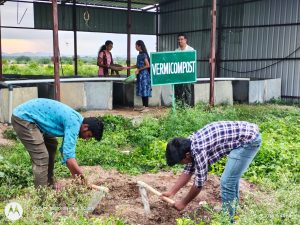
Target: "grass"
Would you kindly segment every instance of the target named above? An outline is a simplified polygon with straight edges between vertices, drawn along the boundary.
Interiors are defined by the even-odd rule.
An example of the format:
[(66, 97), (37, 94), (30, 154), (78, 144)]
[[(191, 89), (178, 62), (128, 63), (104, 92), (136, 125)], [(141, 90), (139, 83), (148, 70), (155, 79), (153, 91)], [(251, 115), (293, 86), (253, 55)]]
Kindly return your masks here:
[[(296, 106), (289, 106), (273, 104), (259, 105), (250, 105), (218, 106), (211, 110), (205, 105), (198, 105), (193, 108), (178, 108), (176, 115), (170, 114), (158, 119), (149, 117), (144, 119), (141, 124), (133, 124), (131, 120), (120, 116), (104, 115), (105, 127), (104, 136), (102, 142), (79, 140), (77, 144), (77, 158), (80, 165), (100, 165), (106, 169), (115, 168), (124, 173), (135, 174), (165, 170), (171, 170), (167, 167), (164, 157), (165, 148), (167, 141), (176, 136), (181, 136), (185, 137), (210, 122), (220, 120), (243, 120), (258, 123), (262, 136), (262, 146), (255, 159), (251, 164), (244, 177), (250, 181), (258, 184), (265, 198), (261, 198), (261, 202), (249, 197), (241, 207), (239, 212), (237, 224), (294, 224), (300, 221), (299, 179), (300, 175), (300, 108)], [(22, 200), (32, 186), (31, 166), (29, 157), (22, 144), (17, 143), (12, 147), (0, 147), (0, 185), (0, 194), (1, 201), (6, 201), (16, 196)], [(58, 222), (62, 224), (70, 224), (77, 220), (82, 224), (88, 224), (100, 218), (87, 218), (82, 214), (66, 216)], [(55, 174), (59, 177), (69, 176), (68, 169), (60, 164), (60, 159), (58, 156), (55, 166)], [(220, 175), (224, 169), (225, 159), (212, 165), (209, 173)], [(177, 224), (202, 224), (208, 221), (199, 221), (189, 218), (178, 218)], [(112, 217), (97, 224), (124, 224), (121, 219)], [(211, 224), (220, 224), (221, 215), (212, 211)], [(121, 153), (124, 148), (133, 150), (128, 155)], [(29, 216), (28, 221), (39, 221), (35, 217)], [(33, 197), (24, 201), (34, 201), (35, 196), (32, 192)], [(47, 212), (41, 213), (43, 217), (48, 218)], [(175, 171), (181, 170), (180, 166), (176, 167)], [(6, 135), (14, 137), (9, 131)], [(82, 199), (86, 195), (82, 193)], [(47, 207), (51, 206), (50, 202)]]

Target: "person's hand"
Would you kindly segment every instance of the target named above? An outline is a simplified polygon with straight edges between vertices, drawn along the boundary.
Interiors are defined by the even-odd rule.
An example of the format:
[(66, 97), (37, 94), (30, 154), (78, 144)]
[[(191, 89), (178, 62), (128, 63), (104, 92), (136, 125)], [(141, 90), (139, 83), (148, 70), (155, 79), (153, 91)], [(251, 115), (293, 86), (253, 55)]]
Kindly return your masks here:
[(181, 201), (176, 201), (173, 207), (179, 211), (183, 210), (187, 205), (188, 204), (186, 204)]
[(136, 75), (138, 75), (140, 71), (139, 70), (138, 68), (135, 72)]
[(75, 176), (72, 182), (73, 183), (78, 185), (78, 184), (80, 185), (87, 186), (88, 181), (87, 180), (83, 175), (84, 174), (78, 174), (80, 175), (75, 175)]
[(53, 189), (57, 192), (60, 192), (61, 191), (63, 187), (62, 184), (61, 184), (57, 182), (58, 183), (54, 183), (53, 185)]
[(167, 192), (163, 192), (161, 196), (162, 197), (163, 196), (168, 197), (172, 197), (174, 194), (168, 191)]

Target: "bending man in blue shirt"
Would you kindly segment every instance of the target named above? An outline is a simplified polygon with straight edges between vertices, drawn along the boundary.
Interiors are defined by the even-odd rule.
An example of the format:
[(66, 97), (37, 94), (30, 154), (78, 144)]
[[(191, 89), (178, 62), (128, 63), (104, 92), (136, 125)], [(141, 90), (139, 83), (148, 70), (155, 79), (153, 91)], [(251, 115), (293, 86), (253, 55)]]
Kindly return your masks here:
[(221, 196), (223, 209), (229, 212), (231, 219), (233, 218), (239, 198), (239, 184), (240, 178), (247, 168), (255, 156), (261, 144), (261, 139), (257, 125), (248, 122), (240, 121), (221, 121), (208, 124), (201, 129), (195, 132), (187, 138), (175, 138), (168, 143), (166, 150), (166, 155), (167, 163), (170, 167), (176, 164), (186, 164), (184, 171), (172, 188), (162, 195), (169, 197), (175, 195), (191, 178), (195, 173), (195, 181), (189, 192), (180, 201), (176, 201), (174, 207), (179, 210), (184, 209), (188, 203), (194, 199), (200, 192), (207, 178), (208, 170), (208, 166), (225, 156), (229, 156), (221, 179)]
[(99, 141), (101, 140), (103, 131), (103, 122), (95, 117), (84, 118), (77, 112), (68, 106), (57, 101), (49, 99), (37, 98), (20, 105), (14, 109), (12, 117), (12, 124), (19, 138), (29, 153), (31, 158), (35, 187), (50, 185), (54, 185), (53, 171), (54, 167), (55, 155), (58, 143), (55, 137), (63, 137), (63, 141), (60, 150), (63, 160), (62, 162), (67, 165), (73, 177), (78, 176), (83, 178), (82, 172), (76, 161), (75, 149), (78, 136), (84, 139), (94, 138)]

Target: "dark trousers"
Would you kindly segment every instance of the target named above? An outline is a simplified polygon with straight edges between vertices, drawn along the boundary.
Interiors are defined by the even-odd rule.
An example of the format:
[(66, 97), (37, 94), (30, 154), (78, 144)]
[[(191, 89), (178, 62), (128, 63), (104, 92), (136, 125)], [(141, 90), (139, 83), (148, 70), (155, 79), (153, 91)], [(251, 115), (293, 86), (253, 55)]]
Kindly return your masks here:
[(13, 127), (16, 132), (18, 137), (28, 151), (31, 158), (32, 164), (32, 169), (34, 177), (34, 181), (35, 187), (50, 185), (53, 185), (54, 181), (53, 171), (54, 169), (55, 156), (58, 143), (55, 137), (43, 134), (40, 130), (35, 123), (32, 123), (21, 119), (13, 115), (12, 116), (12, 123)]
[(188, 83), (189, 84), (176, 84), (175, 87), (175, 94), (176, 100), (182, 101), (181, 102), (182, 104), (186, 104), (190, 106), (193, 106), (193, 99), (192, 84)]
[(142, 100), (143, 106), (148, 107), (149, 103), (149, 97), (142, 97)]

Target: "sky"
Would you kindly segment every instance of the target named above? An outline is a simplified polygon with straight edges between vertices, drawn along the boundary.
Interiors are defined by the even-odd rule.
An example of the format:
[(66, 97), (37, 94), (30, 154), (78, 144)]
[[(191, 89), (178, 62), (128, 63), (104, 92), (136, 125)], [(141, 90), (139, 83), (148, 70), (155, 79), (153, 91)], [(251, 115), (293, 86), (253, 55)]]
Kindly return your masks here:
[[(41, 52), (47, 55), (53, 55), (53, 49), (52, 30), (48, 31), (44, 30), (20, 29), (2, 28), (2, 52), (10, 54), (24, 52), (30, 52), (34, 53)], [(127, 35), (125, 34), (97, 33), (79, 32), (77, 34), (77, 38), (78, 56), (96, 56), (101, 45), (107, 40), (112, 40), (114, 44), (112, 51), (113, 57), (126, 57), (127, 45)], [(33, 27), (33, 5), (26, 3), (19, 3), (19, 8), (16, 2), (6, 2), (0, 6), (1, 14), (1, 26), (26, 27)], [(73, 32), (67, 31), (59, 31), (59, 46), (61, 55), (65, 55), (72, 56), (74, 51)], [(137, 55), (137, 51), (135, 49), (135, 42), (140, 39), (144, 41), (149, 52), (154, 52), (156, 48), (156, 37), (153, 35), (131, 35), (131, 56), (133, 57)]]

